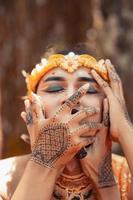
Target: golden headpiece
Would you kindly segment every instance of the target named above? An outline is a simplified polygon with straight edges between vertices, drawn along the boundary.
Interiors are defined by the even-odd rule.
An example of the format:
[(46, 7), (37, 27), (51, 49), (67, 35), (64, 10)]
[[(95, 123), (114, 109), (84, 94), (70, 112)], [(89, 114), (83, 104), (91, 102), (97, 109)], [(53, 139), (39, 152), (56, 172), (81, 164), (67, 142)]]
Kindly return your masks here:
[(76, 68), (82, 67), (86, 67), (91, 69), (95, 69), (104, 79), (104, 80), (108, 80), (107, 71), (105, 67), (103, 66), (101, 66), (99, 67), (97, 62), (95, 58), (87, 54), (77, 55), (75, 53), (71, 52), (66, 55), (60, 54), (56, 54), (52, 55), (47, 59), (43, 58), (41, 59), (41, 63), (37, 64), (30, 74), (29, 74), (24, 71), (22, 71), (22, 72), (26, 79), (26, 81), (28, 93), (29, 95), (31, 92), (35, 92), (37, 84), (43, 76), (44, 75), (50, 70), (54, 68), (59, 67), (71, 73), (78, 69)]

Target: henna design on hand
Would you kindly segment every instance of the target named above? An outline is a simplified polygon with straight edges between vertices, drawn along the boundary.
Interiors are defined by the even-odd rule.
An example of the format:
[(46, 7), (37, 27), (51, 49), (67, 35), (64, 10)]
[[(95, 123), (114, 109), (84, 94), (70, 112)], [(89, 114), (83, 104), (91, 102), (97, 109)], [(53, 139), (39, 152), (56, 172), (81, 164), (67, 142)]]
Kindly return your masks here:
[(113, 69), (110, 73), (111, 80), (115, 82), (119, 82), (120, 80), (118, 75)]
[(82, 121), (78, 124), (83, 125), (89, 126), (88, 127), (89, 129), (94, 130), (98, 130), (102, 128), (104, 126), (102, 124), (94, 121), (83, 120), (85, 121)]
[(65, 105), (66, 105), (71, 108), (77, 103), (78, 103), (78, 100), (82, 97), (85, 92), (84, 90), (79, 90), (73, 94), (65, 103)]
[(108, 83), (104, 81), (102, 81), (102, 87), (104, 88), (108, 87)]
[(87, 117), (90, 117), (90, 115), (96, 113), (96, 108), (91, 106), (87, 106), (89, 107), (83, 109), (83, 110), (86, 114)]
[(119, 76), (116, 71), (114, 65), (112, 65), (110, 61), (108, 61), (110, 66), (109, 66), (111, 70), (109, 70), (109, 75), (112, 81), (115, 82), (120, 82), (120, 80)]
[(31, 156), (31, 160), (44, 166), (50, 167), (54, 167), (53, 166), (57, 159), (63, 155), (67, 150), (70, 145), (69, 137), (70, 133), (69, 128), (66, 124), (60, 123), (61, 124), (56, 123), (58, 124), (50, 124), (42, 128), (40, 132), (39, 136), (34, 147), (32, 148), (34, 149)]
[(103, 122), (105, 127), (109, 127), (110, 126), (109, 113), (104, 113), (103, 120)]
[(33, 123), (33, 118), (31, 112), (28, 112), (26, 115), (26, 124), (29, 125)]
[(109, 151), (102, 160), (100, 165), (99, 168), (98, 181), (99, 187), (105, 187), (112, 186), (116, 184), (112, 169), (111, 162), (111, 152)]

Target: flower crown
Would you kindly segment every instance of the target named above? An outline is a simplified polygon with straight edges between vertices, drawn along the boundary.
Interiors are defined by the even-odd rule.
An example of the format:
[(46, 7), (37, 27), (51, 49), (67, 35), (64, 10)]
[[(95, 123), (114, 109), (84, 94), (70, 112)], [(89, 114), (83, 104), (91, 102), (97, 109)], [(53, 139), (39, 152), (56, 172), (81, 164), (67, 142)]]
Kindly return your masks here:
[(33, 70), (32, 69), (31, 74), (27, 73), (23, 70), (22, 73), (24, 75), (26, 82), (28, 93), (29, 94), (36, 91), (36, 87), (42, 77), (49, 71), (54, 68), (59, 67), (63, 69), (69, 71), (67, 72), (71, 73), (78, 69), (76, 68), (82, 67), (86, 67), (91, 69), (95, 69), (104, 79), (104, 80), (108, 80), (107, 71), (105, 67), (103, 66), (99, 66), (95, 58), (87, 54), (77, 55), (75, 53), (71, 52), (66, 55), (61, 54), (57, 54), (51, 55), (48, 59), (44, 58), (41, 59), (41, 63), (37, 64)]

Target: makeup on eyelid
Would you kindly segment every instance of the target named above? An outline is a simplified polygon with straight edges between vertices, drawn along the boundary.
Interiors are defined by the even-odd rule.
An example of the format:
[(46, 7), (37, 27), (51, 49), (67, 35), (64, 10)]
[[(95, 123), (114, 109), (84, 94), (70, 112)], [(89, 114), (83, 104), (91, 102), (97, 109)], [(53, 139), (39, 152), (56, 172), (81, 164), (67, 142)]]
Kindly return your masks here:
[[(67, 89), (68, 88), (61, 85), (56, 84), (58, 85), (53, 84), (55, 85), (47, 86), (46, 86), (42, 89), (40, 90), (46, 92), (50, 93), (54, 92), (52, 93), (59, 92), (63, 91)], [(95, 83), (91, 83), (89, 88), (87, 94), (95, 94), (99, 92), (99, 90)], [(76, 88), (78, 89), (84, 84), (80, 85), (79, 87)]]

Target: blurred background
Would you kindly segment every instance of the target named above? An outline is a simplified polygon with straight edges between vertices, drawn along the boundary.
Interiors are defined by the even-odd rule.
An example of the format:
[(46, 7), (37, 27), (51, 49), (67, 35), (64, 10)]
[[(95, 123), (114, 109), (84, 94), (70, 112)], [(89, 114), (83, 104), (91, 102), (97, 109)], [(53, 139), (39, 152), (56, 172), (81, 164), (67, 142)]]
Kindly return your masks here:
[(87, 47), (95, 52), (97, 59), (102, 58), (110, 58), (118, 71), (122, 80), (128, 109), (131, 119), (133, 119), (133, 38), (133, 0), (48, 0), (0, 0), (0, 157), (3, 158), (10, 156), (18, 155), (30, 152), (29, 146), (20, 139), (21, 134), (27, 133), (26, 127), (20, 117), (20, 113), (23, 109), (24, 106), (21, 97), (25, 95), (26, 91), (25, 83), (21, 73), (22, 69), (29, 71), (36, 63), (40, 62), (40, 58), (49, 47), (55, 46), (60, 49), (68, 48), (70, 49), (80, 44), (86, 44)]

